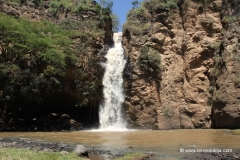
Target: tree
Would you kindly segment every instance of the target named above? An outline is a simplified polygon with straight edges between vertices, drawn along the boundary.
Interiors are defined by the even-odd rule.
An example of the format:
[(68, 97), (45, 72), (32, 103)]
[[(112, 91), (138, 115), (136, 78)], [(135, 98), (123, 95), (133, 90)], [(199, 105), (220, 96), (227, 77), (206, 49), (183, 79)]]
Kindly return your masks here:
[(141, 3), (137, 0), (134, 0), (132, 3), (133, 7), (131, 8), (134, 9), (138, 8)]
[(112, 28), (114, 32), (118, 32), (119, 30), (119, 17), (115, 14), (111, 14), (112, 23), (113, 27)]
[(111, 0), (100, 0), (100, 4), (102, 8), (106, 11), (110, 13), (112, 13), (112, 11), (113, 1)]

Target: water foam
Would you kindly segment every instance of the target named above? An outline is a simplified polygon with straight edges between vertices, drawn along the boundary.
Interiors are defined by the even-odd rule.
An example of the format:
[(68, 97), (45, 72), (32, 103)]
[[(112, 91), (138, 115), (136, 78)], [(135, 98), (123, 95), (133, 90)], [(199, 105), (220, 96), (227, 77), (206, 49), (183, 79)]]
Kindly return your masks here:
[(103, 79), (103, 85), (104, 87), (103, 92), (104, 98), (103, 102), (100, 106), (100, 110), (99, 114), (100, 120), (100, 130), (110, 131), (114, 131), (127, 130), (126, 127), (126, 123), (123, 118), (122, 109), (122, 105), (125, 99), (124, 91), (123, 86), (123, 79), (122, 75), (126, 62), (125, 58), (124, 57), (124, 51), (121, 43), (122, 37), (122, 33), (120, 32), (118, 33), (114, 33), (114, 47), (109, 49), (108, 53), (105, 56), (107, 60), (105, 66), (105, 71)]

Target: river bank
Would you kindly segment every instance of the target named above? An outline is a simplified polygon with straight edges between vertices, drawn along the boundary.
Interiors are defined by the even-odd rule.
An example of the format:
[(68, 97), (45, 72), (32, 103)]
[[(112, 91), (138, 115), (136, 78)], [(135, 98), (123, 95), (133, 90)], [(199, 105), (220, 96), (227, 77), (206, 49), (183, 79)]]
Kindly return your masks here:
[[(0, 141), (0, 148), (7, 148), (24, 149), (26, 149), (22, 151), (30, 150), (34, 152), (38, 152), (40, 153), (43, 151), (47, 153), (59, 153), (63, 155), (70, 154), (72, 154), (77, 145), (58, 142), (33, 141), (25, 138), (1, 138)], [(125, 156), (125, 155), (129, 154), (126, 150), (124, 151), (116, 150), (112, 151), (104, 149), (96, 148), (87, 148), (87, 155), (81, 156), (79, 156), (79, 160), (81, 158), (86, 159), (95, 160), (114, 159), (120, 159), (120, 158)], [(138, 159), (147, 159), (154, 156), (154, 154), (147, 153), (143, 153), (137, 152), (139, 153), (132, 153), (130, 156), (134, 158), (138, 157)]]

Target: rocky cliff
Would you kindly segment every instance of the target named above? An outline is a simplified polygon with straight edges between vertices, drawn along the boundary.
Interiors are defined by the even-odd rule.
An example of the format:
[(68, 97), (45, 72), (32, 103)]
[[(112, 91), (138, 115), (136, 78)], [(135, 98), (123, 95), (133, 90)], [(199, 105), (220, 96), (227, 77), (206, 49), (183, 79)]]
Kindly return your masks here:
[[(149, 1), (144, 1), (139, 8), (129, 11), (128, 18), (123, 30), (123, 44), (128, 62), (125, 73), (125, 84), (126, 94), (125, 109), (129, 123), (132, 127), (143, 128), (165, 129), (182, 128), (208, 128), (212, 127), (223, 128), (240, 128), (239, 89), (239, 33), (240, 35), (239, 20), (239, 1), (235, 0), (209, 0), (205, 1), (199, 0), (153, 0)], [(153, 67), (155, 62), (159, 66), (159, 70)], [(157, 56), (160, 57), (161, 62), (159, 63)]]
[[(79, 121), (88, 124), (98, 123), (98, 108), (102, 93), (102, 79), (104, 70), (99, 63), (104, 60), (104, 55), (113, 42), (112, 38), (113, 34), (112, 27), (112, 21), (107, 10), (94, 1), (89, 0), (83, 1), (67, 0), (63, 1), (55, 0), (0, 0), (0, 70), (0, 129), (11, 128), (11, 126), (19, 128), (23, 125), (30, 123), (38, 126), (42, 126), (41, 129), (48, 128), (54, 124), (50, 124), (65, 113), (74, 115), (75, 120), (71, 119), (67, 114), (67, 123)], [(32, 126), (27, 129), (37, 128)]]

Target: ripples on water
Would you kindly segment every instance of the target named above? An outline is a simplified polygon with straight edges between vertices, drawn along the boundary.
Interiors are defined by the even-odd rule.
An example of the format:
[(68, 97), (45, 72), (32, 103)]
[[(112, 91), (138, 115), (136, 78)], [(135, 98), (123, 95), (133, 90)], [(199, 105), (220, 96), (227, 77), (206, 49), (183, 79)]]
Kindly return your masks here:
[(4, 132), (0, 133), (0, 138), (9, 137), (27, 138), (35, 140), (54, 141), (64, 142), (65, 143), (82, 144), (88, 147), (117, 148), (115, 149), (129, 148), (129, 146), (139, 149), (148, 149), (156, 151), (171, 150), (176, 151), (180, 148), (189, 148), (193, 147), (202, 148), (216, 147), (221, 148), (239, 148), (240, 136), (233, 135), (229, 134), (228, 130), (211, 130), (213, 129), (205, 130), (169, 130), (171, 131), (163, 130), (120, 130), (116, 131), (113, 127), (112, 130), (105, 131), (103, 130), (78, 131), (76, 132)]

